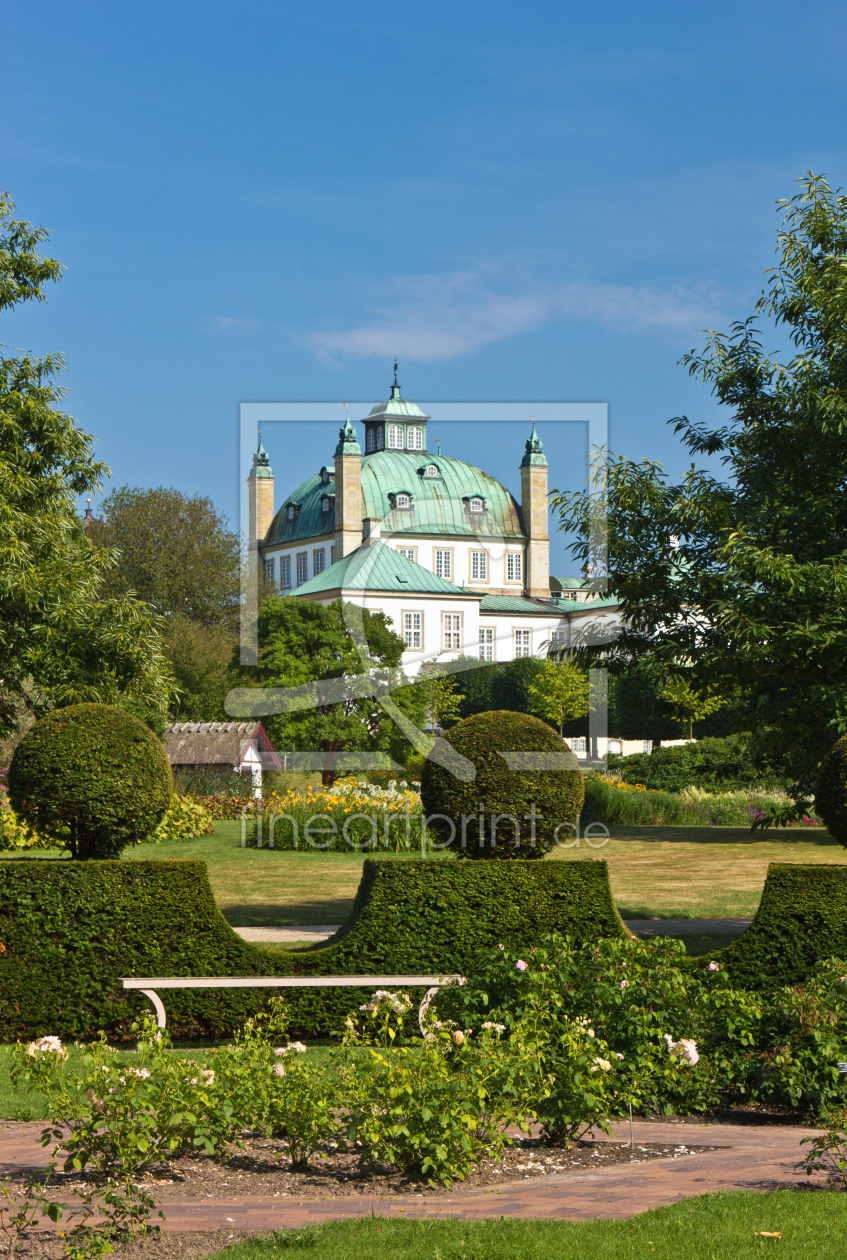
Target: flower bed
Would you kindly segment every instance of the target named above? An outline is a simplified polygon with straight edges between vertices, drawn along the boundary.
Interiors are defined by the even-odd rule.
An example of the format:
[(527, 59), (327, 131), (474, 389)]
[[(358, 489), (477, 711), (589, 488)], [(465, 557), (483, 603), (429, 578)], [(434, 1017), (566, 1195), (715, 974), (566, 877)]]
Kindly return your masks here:
[(330, 788), (308, 787), (304, 790), (291, 790), (279, 794), (275, 792), (264, 802), (261, 822), (257, 820), (248, 831), (248, 845), (307, 852), (366, 850), (400, 853), (421, 851), (421, 802), (417, 784), (390, 780), (386, 787), (349, 780), (340, 780)]

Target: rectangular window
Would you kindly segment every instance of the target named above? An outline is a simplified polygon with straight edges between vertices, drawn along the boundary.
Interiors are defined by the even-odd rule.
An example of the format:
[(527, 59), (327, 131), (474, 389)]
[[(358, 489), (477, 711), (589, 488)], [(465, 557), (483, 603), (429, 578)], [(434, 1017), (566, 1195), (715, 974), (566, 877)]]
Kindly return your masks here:
[(479, 659), (486, 661), (494, 661), (495, 658), (494, 651), (495, 640), (493, 627), (480, 627), (479, 652)]
[(462, 645), (461, 641), (462, 633), (462, 614), (443, 614), (443, 650), (460, 650)]
[(264, 565), (264, 573), (265, 581), (272, 584), (275, 583), (275, 558), (265, 560)]
[(418, 650), (422, 649), (422, 614), (418, 612), (404, 612), (402, 616), (403, 636), (406, 648)]
[(416, 562), (417, 558), (417, 547), (397, 547), (397, 553), (409, 560)]
[(447, 580), (452, 580), (452, 550), (435, 550), (434, 556), (435, 560), (435, 574)]
[(330, 549), (330, 565), (334, 564), (336, 561), (336, 548), (333, 544)]
[(408, 427), (406, 433), (406, 442), (407, 450), (423, 450), (422, 431), (420, 427)]
[(324, 571), (325, 565), (325, 552), (323, 548), (317, 549), (313, 552), (313, 572), (315, 576)]
[(297, 568), (297, 584), (298, 586), (306, 582), (308, 577), (307, 570), (307, 553), (298, 553), (296, 558)]
[(522, 553), (518, 552), (506, 552), (506, 580), (515, 582), (522, 581)]
[(586, 753), (586, 737), (565, 737), (565, 742), (570, 748), (573, 753)]
[(398, 449), (402, 450), (404, 445), (404, 432), (402, 426), (388, 426), (388, 449)]
[(487, 553), (484, 551), (470, 551), (470, 577), (472, 581), (487, 582), (488, 578), (487, 571)]
[(289, 556), (282, 556), (280, 559), (280, 586), (283, 588), (291, 588), (291, 561)]
[(514, 655), (515, 659), (522, 657), (527, 657), (531, 655), (531, 630), (527, 629), (514, 629), (514, 636), (515, 648)]

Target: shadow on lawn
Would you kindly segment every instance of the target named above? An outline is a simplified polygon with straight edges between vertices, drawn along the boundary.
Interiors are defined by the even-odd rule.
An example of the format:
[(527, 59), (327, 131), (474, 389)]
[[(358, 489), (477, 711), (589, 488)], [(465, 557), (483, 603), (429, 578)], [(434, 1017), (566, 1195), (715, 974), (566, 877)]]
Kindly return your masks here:
[(611, 825), (610, 829), (613, 840), (657, 841), (675, 843), (719, 845), (778, 843), (787, 849), (793, 846), (795, 854), (798, 846), (812, 846), (816, 848), (832, 848), (840, 852), (844, 851), (841, 845), (823, 828), (783, 828), (752, 832), (746, 827), (735, 828), (700, 826), (696, 827), (674, 826), (627, 826)]
[(220, 909), (223, 915), (231, 927), (250, 927), (320, 925), (342, 924), (349, 915), (353, 902), (353, 897), (315, 898), (299, 900), (296, 905), (272, 903), (256, 903), (230, 904)]

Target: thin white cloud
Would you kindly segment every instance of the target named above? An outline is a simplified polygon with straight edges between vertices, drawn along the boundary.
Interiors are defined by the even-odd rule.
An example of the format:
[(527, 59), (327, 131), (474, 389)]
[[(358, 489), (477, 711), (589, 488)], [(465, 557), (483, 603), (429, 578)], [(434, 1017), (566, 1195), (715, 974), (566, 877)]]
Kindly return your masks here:
[(645, 287), (576, 281), (555, 285), (525, 286), (522, 291), (498, 292), (483, 280), (479, 271), (397, 278), (370, 319), (351, 327), (316, 330), (302, 338), (317, 354), (330, 359), (355, 359), (401, 355), (404, 359), (426, 362), (451, 358), (534, 329), (556, 318), (588, 320), (620, 333), (662, 332), (676, 335), (719, 323), (722, 317), (713, 298), (701, 290), (681, 286)]

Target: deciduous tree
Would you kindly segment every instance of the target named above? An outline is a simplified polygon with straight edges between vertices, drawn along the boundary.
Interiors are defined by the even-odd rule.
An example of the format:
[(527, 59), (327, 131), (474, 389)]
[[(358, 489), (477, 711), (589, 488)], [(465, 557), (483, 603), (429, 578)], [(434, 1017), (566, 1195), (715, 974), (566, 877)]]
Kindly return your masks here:
[[(724, 480), (693, 464), (681, 482), (673, 483), (658, 463), (611, 457), (604, 481), (585, 494), (555, 494), (562, 527), (582, 535), (574, 551), (619, 597), (626, 625), (614, 644), (590, 650), (618, 669), (647, 654), (666, 667), (690, 667), (692, 686), (745, 697), (743, 719), (770, 751), (786, 756), (793, 764), (798, 794), (811, 788), (821, 756), (847, 726), (847, 237), (847, 197), (810, 172), (793, 200), (780, 203), (785, 221), (778, 235), (778, 260), (752, 317), (733, 325), (728, 334), (711, 332), (705, 351), (682, 359), (691, 374), (706, 383), (729, 414), (724, 424), (714, 429), (682, 416), (671, 423), (693, 456), (719, 456), (727, 472)], [(765, 351), (756, 320), (769, 317), (788, 337), (794, 351), (787, 360)], [(608, 519), (608, 563), (603, 536), (591, 527), (601, 513)]]
[[(55, 382), (64, 364), (59, 355), (40, 359), (25, 354), (0, 358), (0, 734), (12, 734), (21, 720), (55, 706), (87, 701), (118, 704), (151, 721), (162, 725), (170, 692), (169, 672), (161, 652), (157, 620), (151, 608), (135, 599), (105, 597), (102, 586), (115, 560), (110, 550), (96, 550), (86, 538), (73, 503), (76, 496), (97, 490), (108, 469), (93, 458), (91, 438), (78, 429), (73, 419), (57, 408), (65, 393)], [(12, 218), (13, 202), (0, 194), (0, 310), (27, 300), (45, 301), (44, 284), (59, 279), (60, 265), (36, 252), (48, 233)]]

